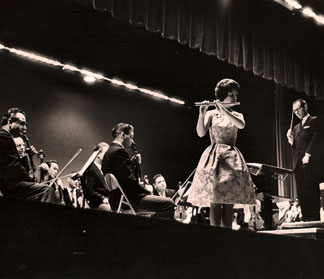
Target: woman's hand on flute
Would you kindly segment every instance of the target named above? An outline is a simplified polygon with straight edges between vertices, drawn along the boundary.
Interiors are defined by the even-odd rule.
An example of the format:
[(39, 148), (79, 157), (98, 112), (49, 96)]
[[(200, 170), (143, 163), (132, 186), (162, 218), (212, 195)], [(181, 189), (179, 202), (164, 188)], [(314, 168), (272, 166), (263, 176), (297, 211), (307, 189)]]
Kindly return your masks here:
[(203, 101), (201, 106), (200, 104), (199, 110), (200, 114), (205, 115), (208, 109), (209, 105), (210, 102), (208, 101)]
[(223, 111), (225, 107), (224, 106), (222, 102), (218, 99), (216, 100), (215, 101), (215, 106), (219, 111)]

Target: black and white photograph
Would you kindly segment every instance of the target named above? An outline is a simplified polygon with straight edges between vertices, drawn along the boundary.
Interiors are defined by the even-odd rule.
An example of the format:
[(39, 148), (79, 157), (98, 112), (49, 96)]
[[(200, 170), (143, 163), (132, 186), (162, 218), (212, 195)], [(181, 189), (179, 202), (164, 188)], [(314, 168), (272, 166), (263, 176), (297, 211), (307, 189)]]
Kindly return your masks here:
[(0, 278), (8, 279), (97, 278), (134, 278), (138, 279), (191, 278), (319, 279), (324, 277), (324, 0), (0, 0), (0, 273)]

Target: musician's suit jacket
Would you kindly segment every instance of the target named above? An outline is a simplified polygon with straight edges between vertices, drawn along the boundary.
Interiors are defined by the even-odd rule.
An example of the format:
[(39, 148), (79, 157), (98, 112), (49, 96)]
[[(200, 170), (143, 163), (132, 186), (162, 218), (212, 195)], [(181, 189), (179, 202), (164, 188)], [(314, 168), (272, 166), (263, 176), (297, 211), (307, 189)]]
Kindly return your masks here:
[(51, 188), (44, 184), (39, 184), (34, 182), (34, 180), (30, 178), (25, 168), (20, 161), (16, 146), (11, 134), (7, 131), (3, 129), (0, 129), (0, 185), (2, 193), (6, 197), (30, 200), (35, 200), (43, 202), (49, 202), (54, 203), (58, 202), (54, 192)]
[[(62, 191), (63, 193), (63, 197), (65, 205), (75, 207), (75, 203), (74, 205), (70, 196), (70, 189), (66, 188), (65, 187)], [(88, 207), (87, 202), (85, 201), (83, 201), (83, 195), (81, 191), (77, 189), (74, 191), (76, 191), (77, 207), (83, 207), (83, 202), (85, 202), (84, 206), (85, 208)]]
[(21, 163), (16, 147), (15, 143), (11, 134), (7, 131), (3, 129), (0, 129), (0, 186), (8, 188), (22, 181), (27, 181), (27, 183), (33, 183), (28, 175), (27, 171)]
[[(170, 198), (172, 198), (174, 196), (175, 192), (175, 190), (173, 189), (166, 189), (165, 192), (165, 197)], [(159, 194), (154, 188), (153, 193), (153, 195), (159, 196)]]
[(89, 206), (92, 208), (97, 208), (101, 203), (102, 205), (104, 198), (109, 198), (110, 194), (110, 192), (108, 188), (107, 187), (105, 179), (103, 175), (96, 165), (93, 162), (84, 174), (81, 180), (82, 181), (82, 185), (85, 197), (89, 202)]
[[(135, 174), (133, 169), (133, 165), (130, 157), (126, 150), (117, 143), (112, 143), (107, 151), (104, 156), (102, 164), (102, 170), (104, 174), (108, 173), (112, 173), (117, 179), (119, 183), (129, 200), (135, 205), (145, 196), (149, 194), (149, 192), (139, 185)], [(117, 195), (111, 198), (116, 200)]]
[(294, 137), (294, 142), (292, 146), (293, 150), (293, 168), (295, 169), (298, 162), (300, 163), (306, 152), (311, 155), (310, 160), (310, 165), (308, 166), (313, 166), (317, 163), (318, 159), (318, 136), (319, 132), (318, 119), (317, 117), (309, 116), (305, 122), (303, 126), (301, 122), (295, 126), (294, 125), (293, 131)]

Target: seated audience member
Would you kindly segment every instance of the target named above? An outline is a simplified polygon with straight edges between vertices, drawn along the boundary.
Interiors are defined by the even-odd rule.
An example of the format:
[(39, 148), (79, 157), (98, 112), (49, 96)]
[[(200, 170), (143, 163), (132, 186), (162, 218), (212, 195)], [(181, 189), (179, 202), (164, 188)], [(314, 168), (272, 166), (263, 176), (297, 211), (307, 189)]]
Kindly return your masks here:
[(58, 162), (55, 160), (50, 160), (44, 163), (43, 163), (38, 167), (38, 171), (36, 175), (37, 179), (38, 182), (42, 182), (47, 184), (51, 186), (55, 192), (55, 194), (60, 204), (65, 204), (64, 195), (64, 191), (63, 193), (64, 187), (62, 181), (60, 178), (56, 178), (57, 175), (59, 170)]
[(84, 196), (83, 192), (81, 188), (81, 183), (80, 178), (74, 179), (70, 178), (77, 174), (77, 172), (72, 172), (70, 176), (70, 177), (67, 178), (67, 187), (63, 189), (64, 195), (64, 200), (66, 205), (71, 206), (78, 208), (89, 208), (88, 204)]
[[(132, 125), (125, 123), (119, 123), (112, 130), (113, 141), (103, 158), (102, 167), (103, 174), (111, 173), (115, 176), (123, 190), (135, 209), (136, 210), (145, 210), (157, 212), (156, 216), (168, 218), (172, 218), (174, 211), (174, 203), (172, 199), (151, 195), (138, 181), (134, 168), (134, 164), (141, 164), (141, 154), (136, 154), (132, 160), (126, 149), (130, 148), (133, 145), (134, 129)], [(118, 205), (120, 195), (111, 196), (111, 203), (115, 210), (115, 205)]]
[(153, 178), (153, 188), (154, 186), (153, 194), (158, 196), (170, 198), (174, 197), (175, 191), (174, 189), (167, 189), (167, 185), (165, 180), (162, 174), (156, 174)]
[(20, 160), (17, 150), (15, 142), (12, 138), (20, 136), (27, 131), (26, 120), (26, 113), (16, 107), (8, 110), (4, 116), (2, 122), (2, 127), (0, 130), (0, 187), (3, 195), (6, 197), (25, 200), (32, 200), (36, 201), (56, 203), (57, 201), (54, 191), (44, 183), (37, 183), (31, 178)]
[(109, 202), (110, 191), (102, 172), (101, 169), (103, 157), (106, 151), (108, 150), (109, 146), (106, 142), (100, 142), (94, 149), (93, 151), (100, 150), (96, 158), (86, 171), (81, 179), (82, 181), (82, 185), (85, 197), (88, 201), (91, 208), (103, 210), (111, 211), (111, 208)]

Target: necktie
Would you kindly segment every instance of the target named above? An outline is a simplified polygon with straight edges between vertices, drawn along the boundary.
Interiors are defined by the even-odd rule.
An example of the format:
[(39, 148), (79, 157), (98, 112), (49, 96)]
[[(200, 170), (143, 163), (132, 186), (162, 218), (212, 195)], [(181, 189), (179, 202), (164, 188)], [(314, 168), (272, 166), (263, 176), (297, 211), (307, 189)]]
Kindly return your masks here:
[(76, 203), (76, 199), (75, 192), (74, 190), (71, 190), (71, 200), (74, 207), (77, 207)]

